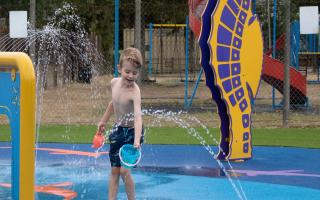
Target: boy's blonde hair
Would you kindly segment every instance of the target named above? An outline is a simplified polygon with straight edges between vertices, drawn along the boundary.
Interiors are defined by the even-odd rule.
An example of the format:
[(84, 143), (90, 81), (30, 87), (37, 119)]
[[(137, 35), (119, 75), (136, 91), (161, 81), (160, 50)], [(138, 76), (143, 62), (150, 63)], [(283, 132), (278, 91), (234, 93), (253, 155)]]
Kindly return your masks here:
[(141, 52), (136, 48), (131, 47), (127, 47), (129, 48), (124, 49), (121, 54), (119, 63), (121, 68), (124, 61), (127, 61), (131, 63), (135, 67), (139, 69), (140, 69), (143, 63), (142, 58)]

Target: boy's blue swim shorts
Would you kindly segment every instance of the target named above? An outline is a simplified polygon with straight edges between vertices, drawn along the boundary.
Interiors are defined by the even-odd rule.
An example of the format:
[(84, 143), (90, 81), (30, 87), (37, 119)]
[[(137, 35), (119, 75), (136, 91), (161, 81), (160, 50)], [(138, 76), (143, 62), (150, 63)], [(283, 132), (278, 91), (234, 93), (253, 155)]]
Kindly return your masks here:
[[(108, 139), (109, 139), (110, 145), (109, 155), (111, 166), (112, 167), (121, 167), (121, 165), (119, 155), (119, 151), (121, 147), (125, 144), (133, 144), (134, 142), (134, 135), (135, 133), (134, 128), (123, 127), (119, 126), (114, 126), (112, 129)], [(143, 143), (144, 139), (144, 128), (142, 128), (142, 132), (141, 136), (140, 143)]]

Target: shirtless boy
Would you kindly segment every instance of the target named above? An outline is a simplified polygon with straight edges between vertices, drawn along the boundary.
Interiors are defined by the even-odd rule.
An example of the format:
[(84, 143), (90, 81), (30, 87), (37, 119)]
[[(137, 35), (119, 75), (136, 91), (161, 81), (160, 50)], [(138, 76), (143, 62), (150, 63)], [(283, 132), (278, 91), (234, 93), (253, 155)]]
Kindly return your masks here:
[(128, 200), (135, 200), (135, 188), (132, 176), (130, 170), (120, 166), (119, 150), (123, 144), (133, 144), (135, 148), (140, 148), (140, 145), (143, 140), (143, 134), (141, 110), (141, 96), (139, 87), (136, 83), (142, 64), (142, 57), (140, 52), (138, 49), (129, 47), (121, 53), (118, 69), (121, 74), (121, 78), (113, 78), (111, 82), (112, 100), (110, 101), (104, 114), (98, 125), (98, 129), (101, 134), (106, 130), (106, 124), (114, 112), (115, 116), (115, 124), (109, 136), (110, 146), (109, 154), (111, 166), (111, 172), (109, 184), (108, 200), (115, 200), (117, 195), (120, 175), (125, 185), (125, 188)]

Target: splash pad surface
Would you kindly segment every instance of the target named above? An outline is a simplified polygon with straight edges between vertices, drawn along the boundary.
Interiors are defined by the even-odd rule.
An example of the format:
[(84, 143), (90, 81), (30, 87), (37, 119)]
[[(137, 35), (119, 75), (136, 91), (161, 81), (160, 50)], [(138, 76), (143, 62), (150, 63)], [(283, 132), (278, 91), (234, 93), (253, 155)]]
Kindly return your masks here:
[[(149, 145), (145, 144), (142, 148), (143, 157), (138, 167), (132, 170), (136, 185), (137, 199), (157, 199), (161, 200), (174, 199), (240, 199), (217, 163), (203, 147), (198, 145)], [(228, 163), (222, 163), (231, 174), (237, 188), (240, 181), (246, 199), (320, 199), (320, 163), (316, 162), (314, 155), (320, 155), (320, 149), (314, 149), (279, 147), (254, 147), (254, 158), (242, 163), (231, 163), (233, 170), (232, 174)], [(107, 199), (107, 188), (110, 169), (108, 154), (108, 145), (104, 146), (100, 154), (95, 153), (89, 144), (78, 144), (74, 145), (62, 144), (39, 144), (37, 148), (36, 179), (35, 191), (37, 191), (36, 199), (73, 199)], [(8, 198), (10, 194), (11, 152), (10, 143), (0, 143), (0, 198)], [(123, 183), (121, 181), (118, 199), (126, 199)], [(217, 152), (217, 148), (213, 147), (213, 151)]]

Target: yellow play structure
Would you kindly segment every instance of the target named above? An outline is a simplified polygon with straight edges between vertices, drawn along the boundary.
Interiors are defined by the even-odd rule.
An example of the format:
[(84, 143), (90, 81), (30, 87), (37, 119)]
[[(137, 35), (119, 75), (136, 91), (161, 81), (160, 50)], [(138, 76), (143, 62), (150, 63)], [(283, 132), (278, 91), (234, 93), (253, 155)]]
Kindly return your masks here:
[(252, 158), (252, 113), (254, 105), (254, 101), (258, 90), (261, 78), (263, 63), (263, 43), (261, 29), (259, 21), (256, 16), (252, 11), (251, 7), (252, 2), (248, 0), (238, 1), (234, 1), (222, 0), (218, 1), (214, 0), (209, 0), (202, 15), (201, 26), (201, 32), (199, 38), (199, 43), (201, 50), (201, 64), (205, 72), (207, 86), (211, 89), (212, 96), (218, 107), (218, 111), (221, 121), (220, 127), (221, 133), (221, 139), (219, 145), (219, 151), (217, 158), (223, 160), (244, 160)]
[(12, 200), (30, 200), (34, 199), (34, 182), (35, 132), (35, 118), (36, 100), (35, 77), (34, 69), (31, 60), (25, 53), (15, 52), (0, 52), (0, 115), (6, 115), (9, 120), (10, 124), (12, 144), (12, 178), (11, 182), (12, 186)]

